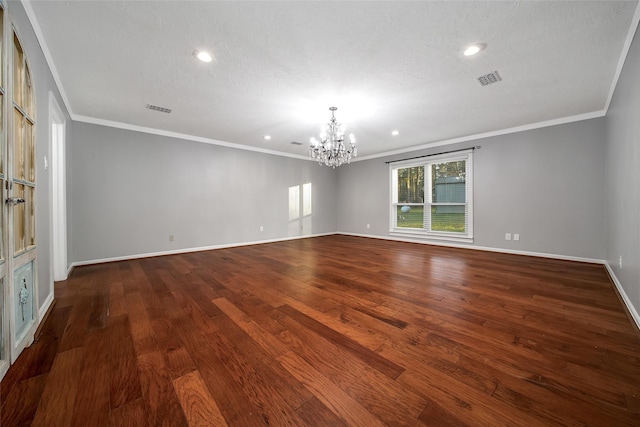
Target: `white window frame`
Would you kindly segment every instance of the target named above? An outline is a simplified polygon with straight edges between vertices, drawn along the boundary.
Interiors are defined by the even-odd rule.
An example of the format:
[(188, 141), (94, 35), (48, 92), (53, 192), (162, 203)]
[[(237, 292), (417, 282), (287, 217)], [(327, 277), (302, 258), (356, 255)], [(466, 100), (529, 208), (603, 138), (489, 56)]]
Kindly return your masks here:
[[(389, 163), (390, 201), (390, 228), (389, 232), (392, 236), (467, 243), (473, 243), (473, 149), (452, 153), (436, 155), (396, 162)], [(452, 162), (454, 161), (466, 161), (466, 181), (465, 185), (466, 197), (466, 202), (462, 204), (466, 206), (466, 233), (434, 231), (426, 229), (428, 225), (427, 216), (432, 205), (430, 165), (435, 163)], [(397, 203), (397, 170), (412, 167), (425, 167), (424, 203)], [(397, 205), (413, 205), (424, 206), (425, 217), (423, 229), (411, 228), (397, 227)], [(455, 205), (455, 203), (446, 203), (446, 205)]]

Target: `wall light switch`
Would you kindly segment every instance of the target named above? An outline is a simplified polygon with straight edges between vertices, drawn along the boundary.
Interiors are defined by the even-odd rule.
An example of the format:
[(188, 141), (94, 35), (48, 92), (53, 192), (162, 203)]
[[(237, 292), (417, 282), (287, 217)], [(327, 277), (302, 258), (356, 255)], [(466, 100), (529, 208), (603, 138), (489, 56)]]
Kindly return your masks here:
[(264, 227), (262, 226), (260, 226), (259, 229), (261, 232), (264, 231)]

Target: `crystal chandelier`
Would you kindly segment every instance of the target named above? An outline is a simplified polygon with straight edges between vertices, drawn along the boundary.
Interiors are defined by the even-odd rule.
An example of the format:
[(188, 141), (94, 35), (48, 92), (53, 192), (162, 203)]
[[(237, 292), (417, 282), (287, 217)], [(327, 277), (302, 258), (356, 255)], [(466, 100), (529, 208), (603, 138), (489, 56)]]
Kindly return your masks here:
[(324, 164), (327, 166), (334, 168), (345, 163), (350, 163), (351, 158), (357, 156), (357, 149), (355, 143), (355, 138), (353, 134), (349, 134), (349, 139), (348, 148), (345, 144), (344, 128), (337, 122), (334, 112), (338, 109), (335, 107), (329, 107), (332, 115), (330, 120), (325, 129), (320, 133), (320, 142), (315, 138), (311, 138), (310, 143), (310, 153), (311, 157), (317, 160), (319, 164)]

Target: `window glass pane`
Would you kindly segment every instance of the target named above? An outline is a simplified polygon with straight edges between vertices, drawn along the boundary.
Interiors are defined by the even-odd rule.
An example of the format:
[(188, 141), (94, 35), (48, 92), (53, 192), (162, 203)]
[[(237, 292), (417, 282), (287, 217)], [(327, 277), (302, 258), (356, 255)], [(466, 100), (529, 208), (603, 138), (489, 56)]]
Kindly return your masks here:
[(0, 94), (0, 174), (4, 175), (5, 172), (4, 167), (4, 160), (5, 156), (4, 152), (5, 148), (5, 140), (3, 124), (4, 116), (4, 103), (3, 105), (4, 100), (2, 94)]
[[(21, 252), (25, 249), (25, 203), (13, 204), (13, 206), (14, 238), (14, 254)], [(25, 196), (24, 185), (13, 183), (13, 197), (24, 198)]]
[(434, 164), (431, 165), (432, 179), (432, 203), (466, 203), (466, 161), (454, 161)]
[(24, 108), (28, 115), (34, 117), (33, 89), (29, 67), (25, 63), (24, 67), (25, 71), (25, 103)]
[(402, 228), (424, 228), (424, 206), (418, 206), (398, 205), (396, 208), (397, 221), (396, 226)]
[(35, 246), (35, 187), (28, 186), (25, 190), (26, 207), (27, 211), (28, 219), (28, 224), (26, 224), (28, 229), (25, 234), (26, 234), (27, 241), (26, 243), (28, 247)]
[(455, 232), (466, 233), (465, 224), (465, 212), (466, 206), (462, 205), (439, 205), (431, 207), (431, 231)]
[(397, 203), (424, 203), (424, 166), (416, 166), (418, 167), (403, 168), (397, 169), (397, 194), (398, 196)]
[(29, 120), (25, 119), (24, 121), (25, 127), (25, 139), (24, 143), (25, 151), (24, 157), (25, 161), (25, 168), (27, 172), (25, 179), (31, 182), (35, 182), (35, 152), (34, 141), (33, 124)]
[(24, 61), (23, 60), (23, 52), (19, 42), (17, 38), (14, 33), (14, 50), (13, 67), (14, 71), (13, 76), (13, 87), (14, 91), (13, 94), (14, 102), (18, 105), (22, 107), (23, 105), (23, 81), (24, 77), (23, 68)]
[(14, 169), (13, 174), (14, 178), (23, 180), (25, 179), (24, 160), (23, 128), (23, 116), (19, 110), (14, 109)]
[[(0, 208), (0, 263), (4, 262), (4, 224), (3, 219), (4, 209)], [(4, 186), (5, 182), (4, 180), (0, 180), (0, 201), (4, 204), (5, 196), (4, 191)], [(1, 341), (0, 344), (1, 347)]]
[[(4, 45), (3, 41), (4, 29), (3, 25), (4, 21), (4, 11), (1, 6), (0, 9), (0, 64), (4, 64), (3, 58), (4, 54)], [(4, 67), (0, 66), (0, 86), (5, 87), (4, 82), (4, 77), (3, 68)]]

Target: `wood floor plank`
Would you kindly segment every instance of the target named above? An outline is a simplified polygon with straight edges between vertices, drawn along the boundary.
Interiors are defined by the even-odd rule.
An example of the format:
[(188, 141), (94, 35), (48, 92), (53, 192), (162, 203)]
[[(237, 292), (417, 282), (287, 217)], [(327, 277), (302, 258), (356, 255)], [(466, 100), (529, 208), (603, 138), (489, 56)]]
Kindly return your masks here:
[(640, 420), (640, 332), (633, 325), (604, 267), (594, 264), (337, 235), (77, 267), (67, 281), (55, 283), (56, 303), (34, 342), (11, 367), (0, 384), (0, 422), (3, 426), (40, 425), (124, 426), (191, 425), (265, 426), (269, 425), (322, 426), (502, 426), (639, 426)]
[(447, 411), (435, 402), (429, 401), (422, 412), (419, 416), (419, 419), (428, 425), (443, 427), (464, 427), (466, 424), (461, 421), (452, 413)]
[(67, 426), (71, 424), (81, 371), (82, 362), (84, 355), (84, 348), (80, 347), (75, 347), (73, 349), (58, 353), (51, 370), (47, 377), (47, 381), (38, 408), (34, 417), (33, 426)]
[(339, 417), (328, 409), (318, 398), (314, 396), (296, 411), (300, 417), (305, 423), (305, 425), (314, 426), (341, 427), (347, 427), (347, 424)]
[(109, 346), (109, 329), (97, 329), (88, 334), (85, 340), (84, 353), (76, 398), (71, 425), (82, 425), (103, 426), (108, 424), (110, 405), (110, 388), (111, 368)]
[[(417, 417), (424, 408), (426, 403), (424, 398), (406, 389), (403, 385), (374, 369), (347, 351), (329, 342), (322, 338), (295, 326), (295, 322), (291, 321), (290, 330), (279, 334), (279, 338), (296, 354), (304, 359), (308, 364), (355, 400), (366, 407), (375, 416), (388, 425), (403, 426), (417, 425)], [(331, 354), (332, 358), (327, 358), (325, 354)]]
[(2, 392), (7, 394), (5, 399), (6, 403), (2, 407), (0, 411), (0, 426), (16, 426), (31, 425), (43, 393), (47, 378), (47, 373), (29, 378), (19, 382), (8, 392), (2, 390)]
[(163, 356), (158, 352), (148, 352), (138, 357), (138, 366), (143, 397), (147, 407), (147, 416), (152, 425), (163, 426), (187, 426), (188, 424), (179, 402), (169, 373), (165, 366)]
[(122, 282), (112, 282), (109, 286), (109, 316), (116, 317), (127, 313), (126, 298), (125, 299), (124, 287)]
[(109, 309), (109, 290), (105, 287), (98, 287), (97, 292), (92, 296), (91, 303), (91, 310), (89, 314), (89, 318), (87, 328), (88, 332), (97, 329), (104, 329), (107, 325)]
[(357, 402), (317, 371), (299, 356), (292, 352), (288, 352), (277, 359), (285, 368), (308, 388), (325, 406), (329, 408), (344, 421), (347, 425), (356, 426), (384, 426), (384, 424)]
[(138, 291), (134, 292), (126, 293), (127, 311), (130, 321), (131, 336), (137, 349), (153, 336), (151, 324), (148, 314), (146, 310), (142, 294)]
[(263, 412), (261, 408), (253, 403), (245, 394), (240, 384), (236, 382), (225, 366), (224, 362), (219, 358), (217, 353), (214, 348), (206, 347), (192, 355), (198, 367), (198, 371), (201, 375), (214, 400), (218, 405), (225, 419), (232, 426), (236, 425), (240, 426), (244, 425), (249, 426), (265, 426), (269, 424), (265, 420)]
[(288, 348), (281, 343), (278, 339), (263, 329), (249, 318), (250, 317), (232, 304), (225, 298), (219, 298), (212, 301), (221, 309), (226, 315), (268, 353), (275, 358), (287, 352)]
[(366, 363), (393, 379), (397, 378), (403, 372), (403, 368), (372, 351), (349, 338), (328, 327), (314, 319), (302, 313), (287, 305), (285, 305), (279, 308), (283, 313), (332, 342), (347, 349)]
[(82, 346), (84, 343), (84, 338), (87, 332), (87, 326), (91, 313), (91, 302), (93, 298), (90, 296), (83, 296), (79, 295), (78, 300), (73, 306), (72, 310), (59, 346), (59, 351), (64, 351)]
[(208, 425), (224, 427), (228, 425), (214, 399), (211, 395), (198, 371), (193, 371), (172, 381), (189, 426), (203, 426)]
[(142, 397), (138, 372), (136, 356), (130, 326), (128, 314), (114, 318), (109, 319), (112, 324), (109, 335), (109, 348), (111, 369), (110, 382), (110, 406), (112, 410), (122, 405)]
[(52, 313), (42, 329), (42, 333), (38, 340), (28, 348), (23, 351), (20, 358), (15, 362), (2, 381), (0, 388), (0, 410), (5, 404), (6, 398), (11, 394), (12, 388), (24, 380), (49, 373), (59, 348), (60, 340), (66, 327), (72, 307), (70, 306), (61, 307), (56, 304)]
[(147, 414), (145, 403), (142, 398), (138, 398), (114, 409), (110, 412), (109, 421), (109, 425), (113, 427), (138, 427), (153, 426), (150, 419)]
[(248, 339), (246, 333), (225, 316), (221, 316), (219, 320), (224, 322), (225, 326), (220, 330), (225, 332), (212, 337), (212, 346), (218, 354), (236, 383), (240, 384), (244, 394), (257, 406), (261, 408), (263, 418), (270, 424), (297, 426), (303, 424), (294, 411), (312, 396), (307, 389), (300, 383), (272, 357), (253, 341)]
[(165, 357), (166, 365), (172, 379), (175, 379), (185, 375), (197, 369), (196, 365), (188, 351), (183, 346), (171, 346), (165, 348)]

